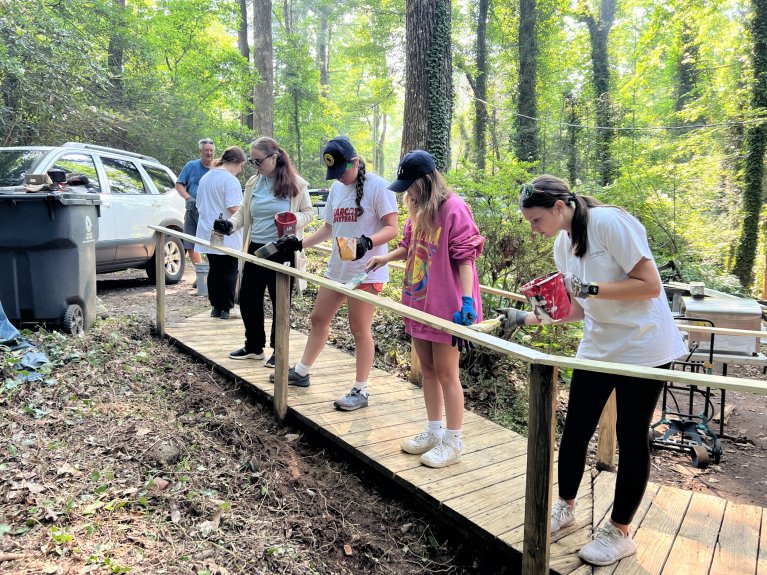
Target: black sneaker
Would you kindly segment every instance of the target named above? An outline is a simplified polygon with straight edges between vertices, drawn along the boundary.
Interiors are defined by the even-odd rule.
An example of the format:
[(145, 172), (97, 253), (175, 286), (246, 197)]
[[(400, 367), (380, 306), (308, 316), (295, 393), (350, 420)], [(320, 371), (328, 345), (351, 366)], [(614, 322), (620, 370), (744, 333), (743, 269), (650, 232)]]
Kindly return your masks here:
[[(292, 366), (288, 371), (288, 385), (299, 387), (310, 387), (310, 376), (308, 375), (303, 376), (296, 373)], [(270, 382), (274, 383), (274, 374), (270, 374), (269, 378)]]
[(213, 317), (221, 317), (222, 312), (223, 311), (218, 308), (216, 308), (214, 307), (211, 312), (210, 316)]
[(268, 368), (275, 368), (276, 362), (275, 354), (273, 352), (270, 357), (265, 363), (264, 366)]
[(228, 354), (231, 359), (243, 360), (250, 359), (259, 360), (264, 358), (264, 354), (263, 351), (259, 352), (253, 352), (249, 351), (244, 347), (239, 349)]
[(221, 310), (219, 317), (223, 320), (227, 320), (230, 319), (230, 312), (227, 310)]

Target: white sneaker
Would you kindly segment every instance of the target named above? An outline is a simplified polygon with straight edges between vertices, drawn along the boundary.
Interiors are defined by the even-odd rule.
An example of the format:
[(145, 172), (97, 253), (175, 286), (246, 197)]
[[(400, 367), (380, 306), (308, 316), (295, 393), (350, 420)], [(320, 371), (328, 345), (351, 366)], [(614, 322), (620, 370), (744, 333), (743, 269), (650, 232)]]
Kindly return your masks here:
[(595, 532), (593, 540), (579, 551), (578, 556), (584, 561), (593, 565), (602, 566), (610, 565), (624, 558), (632, 555), (636, 553), (636, 547), (630, 535), (624, 535), (623, 532), (608, 521)]
[(462, 446), (449, 443), (441, 439), (438, 444), (420, 457), (421, 463), (429, 467), (436, 468), (442, 468), (460, 462), (462, 450)]
[(568, 502), (560, 498), (558, 498), (553, 505), (551, 515), (551, 534), (555, 533), (561, 529), (572, 525), (575, 521), (575, 517), (574, 513), (575, 509), (571, 509)]
[(432, 432), (428, 430), (417, 435), (411, 439), (403, 440), (401, 443), (401, 450), (407, 453), (420, 455), (423, 454), (440, 444), (441, 438)]

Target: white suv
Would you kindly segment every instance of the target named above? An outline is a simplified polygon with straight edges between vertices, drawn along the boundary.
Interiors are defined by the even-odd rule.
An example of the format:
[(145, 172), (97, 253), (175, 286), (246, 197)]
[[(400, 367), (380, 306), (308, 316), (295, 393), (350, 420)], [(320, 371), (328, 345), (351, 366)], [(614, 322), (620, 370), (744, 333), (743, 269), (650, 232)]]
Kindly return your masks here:
[[(101, 200), (98, 240), (96, 246), (97, 274), (133, 268), (144, 268), (150, 280), (154, 280), (155, 233), (147, 225), (159, 225), (183, 232), (185, 203), (175, 189), (176, 176), (170, 169), (151, 157), (111, 148), (87, 144), (69, 142), (57, 147), (30, 146), (26, 147), (0, 147), (0, 192), (18, 191), (23, 186), (25, 174), (44, 174), (53, 169), (60, 169), (67, 173), (84, 174), (89, 180), (86, 186), (88, 192), (98, 193)], [(184, 250), (180, 239), (167, 237), (164, 256), (167, 284), (178, 283), (184, 274)]]

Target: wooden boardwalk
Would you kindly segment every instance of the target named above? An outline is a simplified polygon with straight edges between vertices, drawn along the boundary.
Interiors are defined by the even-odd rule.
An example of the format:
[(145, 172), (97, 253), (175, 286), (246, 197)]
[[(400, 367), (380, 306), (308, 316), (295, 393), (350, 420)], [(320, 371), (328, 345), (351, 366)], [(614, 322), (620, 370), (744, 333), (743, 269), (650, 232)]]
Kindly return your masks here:
[[(354, 358), (328, 345), (316, 362), (310, 388), (289, 388), (289, 414), (297, 421), (333, 441), (384, 477), (410, 491), (432, 510), (442, 513), (466, 530), (475, 533), (499, 551), (519, 557), (522, 551), (527, 439), (468, 411), (464, 420), (464, 453), (461, 463), (438, 471), (419, 465), (418, 457), (400, 452), (399, 442), (424, 430), (425, 413), (421, 389), (387, 372), (373, 368), (369, 381), (371, 396), (369, 408), (353, 412), (336, 411), (331, 402), (348, 392), (354, 380)], [(615, 474), (602, 472), (593, 479), (588, 469), (579, 493), (577, 523), (552, 537), (550, 566), (553, 573), (583, 575), (660, 575), (701, 574), (767, 575), (767, 513), (763, 508), (727, 502), (719, 498), (651, 483), (632, 526), (639, 553), (610, 567), (594, 568), (581, 562), (576, 551), (590, 540), (592, 529), (609, 517)], [(273, 386), (267, 378), (272, 371), (263, 367), (263, 361), (232, 361), (227, 354), (242, 345), (244, 329), (238, 316), (227, 322), (208, 317), (207, 312), (166, 328), (167, 334), (181, 347), (228, 374), (246, 382), (267, 397), (273, 397)], [(290, 331), (290, 364), (299, 360), (306, 341), (306, 335)]]

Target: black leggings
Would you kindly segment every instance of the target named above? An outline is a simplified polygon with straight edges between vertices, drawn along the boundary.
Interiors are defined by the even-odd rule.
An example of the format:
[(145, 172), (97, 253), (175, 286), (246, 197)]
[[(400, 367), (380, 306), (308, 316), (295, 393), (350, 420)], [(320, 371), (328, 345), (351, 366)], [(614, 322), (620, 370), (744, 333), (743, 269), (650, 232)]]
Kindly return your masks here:
[(648, 433), (654, 410), (663, 385), (661, 381), (578, 370), (574, 370), (571, 382), (567, 414), (559, 452), (558, 477), (560, 498), (567, 500), (575, 500), (584, 470), (588, 444), (597, 426), (603, 409), (612, 391), (616, 390), (617, 416), (617, 439), (620, 457), (617, 474), (613, 507), (611, 517), (614, 522), (626, 525), (630, 524), (644, 494), (650, 473), (650, 456)]
[(231, 310), (234, 305), (236, 286), (238, 271), (238, 259), (228, 255), (207, 253), (210, 267), (207, 282), (209, 300), (213, 308), (227, 311)]
[[(268, 292), (272, 305), (272, 315), (274, 319), (274, 303), (276, 295), (276, 272), (254, 264), (246, 262), (244, 266), (239, 299), (240, 310), (245, 328), (245, 349), (250, 352), (261, 353), (266, 345), (264, 300), (265, 292)], [(294, 254), (279, 252), (268, 258), (268, 260), (281, 263), (287, 261), (294, 262)], [(275, 344), (275, 322), (272, 321), (269, 344), (272, 349)], [(250, 242), (247, 253), (252, 254), (264, 244)], [(291, 276), (291, 299), (294, 280)]]

